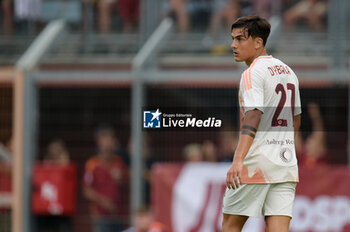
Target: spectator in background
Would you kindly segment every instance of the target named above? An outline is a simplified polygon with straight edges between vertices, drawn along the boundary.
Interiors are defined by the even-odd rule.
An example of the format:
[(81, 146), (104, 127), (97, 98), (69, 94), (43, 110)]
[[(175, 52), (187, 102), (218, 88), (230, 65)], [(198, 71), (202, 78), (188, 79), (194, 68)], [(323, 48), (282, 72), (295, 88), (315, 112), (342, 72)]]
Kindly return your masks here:
[(105, 34), (109, 33), (112, 25), (112, 18), (113, 6), (115, 5), (116, 1), (117, 0), (98, 0), (97, 4), (98, 12), (98, 27), (99, 31), (101, 34)]
[(241, 8), (239, 0), (216, 0), (218, 1), (213, 1), (213, 7), (210, 20), (209, 27), (206, 39), (208, 41), (203, 41), (205, 42), (209, 45), (213, 43), (216, 35), (217, 35), (220, 30), (223, 21), (226, 28), (228, 32), (232, 23), (233, 22), (240, 16), (241, 12)]
[(193, 143), (185, 146), (183, 150), (183, 155), (186, 162), (199, 162), (203, 161), (203, 156), (202, 149), (200, 144)]
[(11, 137), (6, 143), (4, 147), (2, 144), (0, 144), (1, 148), (0, 165), (0, 177), (1, 175), (0, 182), (0, 192), (4, 193), (11, 193), (12, 191), (12, 163), (13, 145), (13, 141)]
[[(37, 215), (36, 218), (37, 227), (39, 232), (63, 232), (70, 231), (72, 226), (72, 218), (68, 216), (56, 215)], [(47, 152), (43, 159), (44, 164), (52, 165), (54, 169), (57, 165), (61, 167), (69, 164), (70, 160), (69, 153), (63, 140), (61, 139), (55, 139), (50, 142), (47, 146)]]
[(176, 18), (178, 30), (181, 33), (187, 33), (190, 27), (190, 16), (187, 9), (187, 3), (191, 0), (167, 0), (170, 2), (164, 4), (168, 5), (166, 7), (165, 5), (166, 10), (165, 12), (165, 16), (171, 16)]
[(113, 14), (115, 11), (121, 20), (122, 26), (122, 33), (131, 33), (135, 31), (137, 27), (138, 22), (140, 13), (140, 7), (139, 9), (140, 1), (138, 0), (99, 0), (97, 4), (98, 12), (98, 26), (100, 34), (105, 34), (109, 33), (112, 27), (113, 19)]
[(0, 231), (11, 231), (11, 210), (12, 188), (12, 163), (11, 163), (13, 151), (13, 144), (12, 138), (7, 141), (6, 146), (1, 145), (0, 167), (0, 196), (1, 200), (0, 209)]
[(153, 152), (153, 151), (150, 144), (150, 138), (146, 136), (145, 137), (144, 146), (143, 150), (143, 154), (144, 164), (143, 177), (145, 185), (145, 189), (144, 200), (145, 204), (149, 204), (151, 200), (151, 177), (152, 179), (151, 171), (152, 167), (155, 163), (160, 161), (159, 156)]
[(296, 144), (296, 150), (299, 164), (302, 168), (302, 166), (311, 168), (317, 165), (323, 164), (327, 164), (327, 148), (324, 127), (323, 123), (323, 119), (318, 105), (314, 103), (310, 103), (307, 107), (308, 107), (308, 114), (311, 120), (312, 126), (312, 131), (310, 135), (303, 141), (299, 132), (295, 142)]
[(139, 2), (140, 4), (139, 0), (119, 0), (118, 5), (119, 12), (118, 14), (122, 21), (122, 29), (123, 33), (130, 33), (134, 32), (137, 27), (138, 22), (140, 13)]
[(272, 6), (273, 2), (270, 0), (260, 0), (258, 1), (254, 1), (253, 6), (253, 8), (254, 14), (259, 15), (261, 17), (268, 19), (271, 17), (272, 11)]
[(2, 22), (3, 32), (6, 34), (12, 34), (13, 32), (13, 0), (2, 0), (1, 3), (1, 8)]
[(98, 148), (97, 155), (96, 155), (88, 160), (85, 165), (84, 182), (84, 187), (83, 191), (85, 196), (91, 203), (91, 214), (94, 224), (94, 232), (110, 232), (121, 231), (123, 228), (123, 223), (121, 219), (121, 215), (123, 211), (121, 193), (122, 195), (122, 181), (127, 177), (125, 165), (121, 157), (116, 152), (116, 147), (117, 139), (113, 130), (109, 127), (101, 127), (96, 132), (95, 137)]
[(24, 19), (35, 20), (39, 19), (40, 15), (41, 8), (42, 4), (42, 0), (15, 0), (15, 6), (16, 16), (21, 19)]
[[(159, 156), (153, 152), (152, 148), (151, 147), (150, 137), (148, 136), (144, 136), (144, 141), (143, 143), (144, 145), (142, 149), (143, 169), (143, 175), (144, 191), (144, 195), (143, 193), (144, 198), (143, 200), (145, 204), (149, 204), (151, 199), (150, 192), (151, 194), (151, 177), (152, 179), (151, 171), (153, 164), (160, 161)], [(129, 140), (128, 147), (128, 152), (127, 152), (129, 156), (133, 154), (131, 140)]]
[(327, 0), (302, 0), (296, 4), (286, 11), (283, 16), (285, 24), (290, 30), (294, 28), (297, 22), (302, 19), (306, 20), (308, 25), (312, 29), (317, 30), (321, 30), (324, 25), (324, 20), (327, 14)]
[(137, 211), (133, 219), (133, 225), (132, 227), (125, 230), (122, 232), (168, 232), (169, 230), (165, 225), (159, 222), (155, 221), (153, 215), (152, 211), (148, 208), (144, 206), (141, 206)]
[[(265, 6), (267, 0), (251, 1), (253, 0), (209, 0), (211, 7), (211, 14), (207, 34), (204, 38), (202, 42), (203, 46), (210, 47), (215, 45), (215, 41), (222, 28), (223, 24), (226, 34), (230, 32), (232, 22), (234, 22), (238, 17), (253, 14), (253, 9), (261, 16), (266, 7)], [(216, 48), (220, 50), (220, 45)], [(213, 47), (213, 48), (215, 52), (215, 47)]]
[(59, 139), (58, 139), (51, 141), (48, 145), (47, 149), (47, 153), (44, 158), (44, 163), (50, 164), (65, 165), (69, 164), (70, 160), (69, 155), (69, 153), (63, 140)]
[(217, 156), (217, 149), (214, 143), (210, 140), (205, 140), (202, 144), (202, 149), (203, 157), (204, 161), (211, 162), (216, 162), (218, 157)]
[[(204, 24), (206, 26), (208, 25), (207, 35), (202, 43), (209, 46), (213, 44), (215, 37), (221, 29), (222, 23), (224, 23), (225, 28), (230, 29), (231, 23), (241, 15), (252, 14), (252, 0), (169, 0), (163, 4), (165, 4), (165, 16), (171, 16), (175, 18), (177, 22), (178, 30), (181, 33), (185, 33), (189, 31), (191, 27), (195, 28), (199, 26), (198, 23)], [(210, 16), (209, 22), (204, 22), (208, 17)]]
[(40, 22), (40, 16), (42, 4), (42, 0), (14, 0), (15, 12), (16, 17), (20, 20), (21, 27), (22, 27), (30, 33), (36, 33), (40, 28), (41, 27)]

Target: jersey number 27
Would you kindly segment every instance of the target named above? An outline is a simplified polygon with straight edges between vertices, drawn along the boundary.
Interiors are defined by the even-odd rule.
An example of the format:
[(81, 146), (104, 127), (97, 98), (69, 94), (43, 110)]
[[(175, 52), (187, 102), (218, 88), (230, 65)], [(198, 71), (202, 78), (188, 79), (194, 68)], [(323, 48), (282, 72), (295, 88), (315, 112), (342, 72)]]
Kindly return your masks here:
[[(287, 127), (288, 125), (287, 119), (283, 119), (279, 118), (280, 114), (282, 111), (285, 105), (287, 97), (286, 91), (284, 86), (282, 85), (284, 84), (278, 83), (275, 89), (276, 94), (282, 93), (280, 100), (274, 114), (272, 119), (271, 126), (274, 127), (280, 126), (283, 127)], [(290, 90), (291, 92), (291, 106), (292, 116), (294, 116), (295, 96), (295, 85), (291, 83), (287, 83), (287, 90)]]

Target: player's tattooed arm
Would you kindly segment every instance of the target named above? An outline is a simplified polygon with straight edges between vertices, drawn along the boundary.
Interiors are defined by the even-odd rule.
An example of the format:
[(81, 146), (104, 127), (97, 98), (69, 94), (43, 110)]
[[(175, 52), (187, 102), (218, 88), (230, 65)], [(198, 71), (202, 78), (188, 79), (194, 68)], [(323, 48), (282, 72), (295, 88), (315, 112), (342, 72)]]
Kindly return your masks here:
[(238, 145), (236, 151), (235, 156), (243, 161), (250, 148), (253, 141), (255, 137), (257, 130), (259, 126), (262, 112), (260, 110), (256, 109), (255, 110), (251, 110), (245, 113), (241, 129), (241, 134)]
[(262, 111), (255, 109), (257, 110), (251, 110), (245, 113), (241, 129), (241, 133), (234, 157), (233, 162), (230, 168), (227, 173), (227, 177), (226, 182), (228, 188), (234, 188), (239, 187), (242, 173), (243, 169), (243, 161), (249, 150), (253, 142), (256, 132), (256, 128), (258, 128), (260, 122)]
[(247, 125), (243, 125), (241, 129), (243, 131), (240, 133), (247, 135), (248, 135), (252, 137), (254, 140), (257, 130), (257, 129), (251, 126)]

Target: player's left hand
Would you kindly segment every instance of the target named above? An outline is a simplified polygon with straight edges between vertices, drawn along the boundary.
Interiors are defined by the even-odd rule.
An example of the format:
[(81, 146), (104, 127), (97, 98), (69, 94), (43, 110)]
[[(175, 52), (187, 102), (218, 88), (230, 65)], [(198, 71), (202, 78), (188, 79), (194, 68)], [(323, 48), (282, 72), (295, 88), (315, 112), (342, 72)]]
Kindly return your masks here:
[(227, 173), (226, 184), (229, 189), (231, 189), (231, 187), (234, 189), (236, 189), (240, 187), (241, 174), (243, 169), (243, 162), (239, 161), (234, 161), (229, 169)]

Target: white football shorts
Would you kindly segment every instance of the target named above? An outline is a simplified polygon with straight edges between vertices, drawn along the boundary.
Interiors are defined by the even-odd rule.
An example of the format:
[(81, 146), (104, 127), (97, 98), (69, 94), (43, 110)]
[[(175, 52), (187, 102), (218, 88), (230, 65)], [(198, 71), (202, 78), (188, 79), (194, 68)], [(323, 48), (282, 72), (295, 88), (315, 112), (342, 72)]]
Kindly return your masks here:
[(226, 186), (226, 189), (223, 201), (223, 213), (225, 214), (249, 216), (249, 217), (272, 216), (287, 216), (292, 217), (292, 211), (295, 194), (296, 184), (298, 183), (292, 182), (283, 182), (285, 183), (263, 184), (246, 184), (242, 185), (237, 189), (228, 189)]

